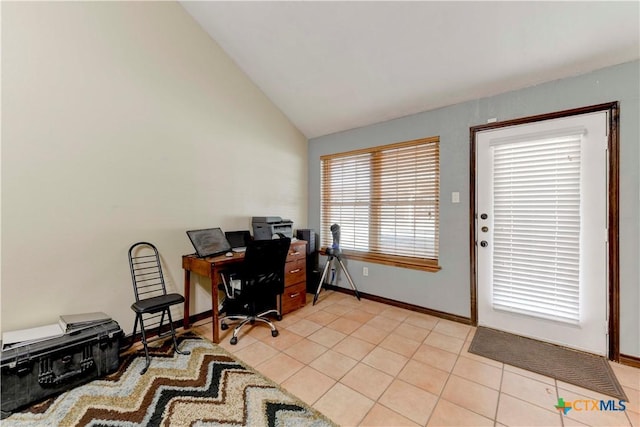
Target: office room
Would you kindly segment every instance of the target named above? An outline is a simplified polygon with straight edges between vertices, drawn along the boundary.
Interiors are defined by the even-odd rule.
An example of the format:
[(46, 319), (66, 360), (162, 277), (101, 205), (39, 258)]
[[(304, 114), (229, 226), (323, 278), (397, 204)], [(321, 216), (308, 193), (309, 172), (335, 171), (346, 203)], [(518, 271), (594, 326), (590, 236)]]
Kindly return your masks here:
[[(105, 312), (122, 329), (121, 346), (132, 337), (134, 295), (127, 251), (135, 242), (149, 241), (158, 248), (167, 291), (185, 296), (183, 257), (195, 251), (185, 231), (198, 229), (251, 230), (253, 216), (289, 218), (294, 230), (313, 230), (317, 248), (336, 248), (338, 258), (319, 256), (316, 275), (308, 275), (306, 306), (281, 316), (275, 338), (264, 325), (244, 326), (235, 345), (229, 344), (230, 333), (212, 322), (212, 304), (218, 296), (207, 277), (191, 273), (188, 300), (191, 329), (183, 329), (184, 303), (171, 308), (180, 348), (192, 351), (184, 355), (154, 347), (148, 372), (138, 375), (145, 358), (139, 344), (120, 354), (116, 381), (162, 378), (164, 364), (209, 352), (213, 359), (233, 360), (259, 384), (267, 384), (281, 406), (296, 405), (299, 424), (330, 425), (640, 425), (640, 42), (640, 5), (636, 2), (54, 2), (0, 2), (2, 30), (1, 233), (0, 329), (3, 333), (57, 323), (62, 314)], [(484, 135), (538, 122), (602, 115), (606, 153), (602, 161), (601, 206), (606, 230), (599, 261), (599, 291), (594, 298), (603, 314), (596, 351), (551, 336), (552, 348), (597, 355), (615, 391), (603, 392), (556, 377), (473, 353), (478, 330), (514, 332), (510, 322), (484, 315), (482, 264), (493, 245), (479, 212), (486, 163), (477, 160), (484, 151)], [(396, 149), (427, 145), (436, 172), (428, 222), (430, 250), (419, 256), (379, 254), (354, 246), (369, 223), (357, 216), (329, 216), (326, 176), (335, 159)], [(96, 410), (82, 399), (82, 385), (50, 398), (42, 414), (23, 404), (3, 425), (83, 425)], [(142, 424), (204, 422), (267, 425), (267, 415), (223, 409), (207, 389), (206, 417), (189, 410), (151, 415), (152, 403), (129, 409)], [(575, 336), (581, 328), (579, 314), (575, 321), (547, 317), (537, 326), (551, 331), (568, 324), (561, 337)], [(491, 153), (518, 138), (496, 134)], [(333, 263), (321, 288), (315, 283), (330, 259)], [(76, 399), (71, 412), (61, 413), (63, 399)], [(423, 21), (447, 36), (428, 38), (435, 30), (420, 28)], [(597, 273), (578, 271), (576, 284)], [(329, 226), (340, 221), (340, 242)], [(580, 402), (597, 402), (598, 410), (587, 410)], [(60, 377), (72, 368), (55, 365)], [(215, 329), (220, 344), (210, 342)], [(582, 140), (595, 132), (581, 130)]]

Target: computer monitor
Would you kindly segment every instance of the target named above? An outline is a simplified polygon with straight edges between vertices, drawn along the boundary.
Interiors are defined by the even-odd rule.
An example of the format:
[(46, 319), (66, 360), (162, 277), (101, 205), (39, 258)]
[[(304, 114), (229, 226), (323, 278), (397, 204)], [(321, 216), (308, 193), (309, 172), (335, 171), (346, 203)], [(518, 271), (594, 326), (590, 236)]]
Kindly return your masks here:
[(221, 228), (208, 228), (210, 229), (190, 230), (186, 232), (199, 257), (208, 257), (231, 251), (231, 246), (229, 242), (226, 238)]
[(225, 232), (225, 235), (230, 244), (233, 249), (245, 248), (251, 239), (251, 235), (249, 230), (244, 230), (240, 231), (235, 231)]

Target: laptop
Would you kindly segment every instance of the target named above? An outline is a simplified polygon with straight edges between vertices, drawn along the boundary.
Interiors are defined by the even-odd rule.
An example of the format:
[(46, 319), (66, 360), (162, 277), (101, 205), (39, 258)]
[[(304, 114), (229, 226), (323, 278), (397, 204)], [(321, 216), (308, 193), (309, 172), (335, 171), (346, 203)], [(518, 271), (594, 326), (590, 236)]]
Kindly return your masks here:
[(246, 230), (236, 231), (225, 232), (225, 235), (231, 246), (233, 252), (245, 252), (247, 244), (251, 239), (250, 231)]
[(208, 229), (190, 230), (186, 232), (196, 252), (198, 257), (204, 258), (213, 256), (228, 252), (231, 250), (231, 246), (221, 228), (210, 228)]

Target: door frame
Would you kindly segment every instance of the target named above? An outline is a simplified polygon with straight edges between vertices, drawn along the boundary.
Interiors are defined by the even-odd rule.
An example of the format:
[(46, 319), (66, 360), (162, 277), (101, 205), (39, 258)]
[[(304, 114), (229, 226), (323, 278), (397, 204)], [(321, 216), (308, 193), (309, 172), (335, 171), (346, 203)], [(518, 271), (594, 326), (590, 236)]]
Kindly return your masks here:
[(609, 316), (608, 327), (609, 340), (608, 349), (608, 358), (619, 363), (620, 357), (619, 337), (620, 333), (619, 274), (619, 101), (600, 104), (497, 122), (470, 127), (470, 222), (470, 266), (471, 270), (470, 301), (471, 325), (478, 326), (477, 285), (476, 196), (476, 134), (481, 131), (485, 131), (499, 128), (567, 117), (571, 116), (604, 111), (608, 112), (608, 168), (607, 186), (608, 190), (607, 205), (608, 239), (608, 294), (609, 298), (608, 311)]

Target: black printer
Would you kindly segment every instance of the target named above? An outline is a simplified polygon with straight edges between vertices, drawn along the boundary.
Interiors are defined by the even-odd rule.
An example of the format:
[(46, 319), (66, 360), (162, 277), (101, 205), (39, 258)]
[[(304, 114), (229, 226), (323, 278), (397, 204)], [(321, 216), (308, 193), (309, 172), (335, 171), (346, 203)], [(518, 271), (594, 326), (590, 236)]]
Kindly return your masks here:
[(292, 229), (293, 222), (288, 219), (283, 219), (277, 216), (257, 216), (252, 218), (253, 235), (255, 240), (271, 240), (275, 234), (280, 233), (286, 237), (293, 238), (293, 227)]

